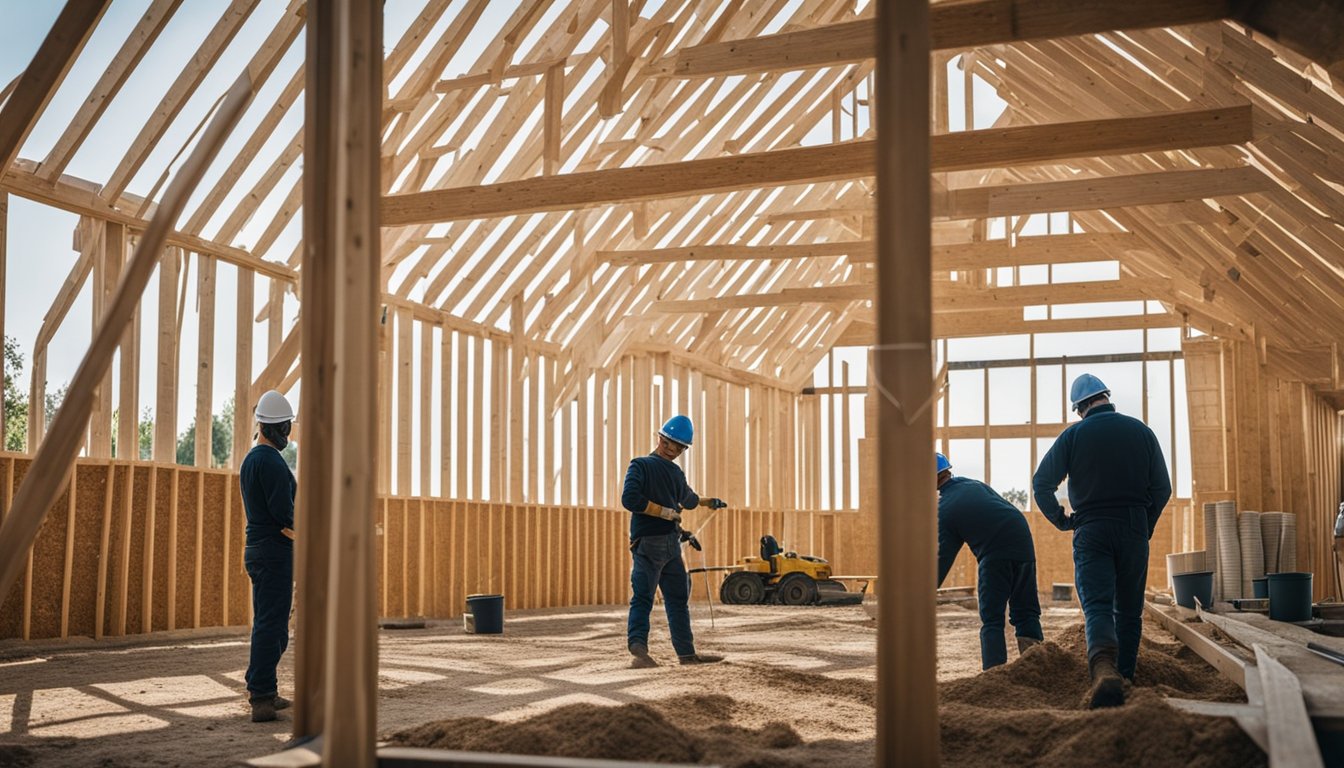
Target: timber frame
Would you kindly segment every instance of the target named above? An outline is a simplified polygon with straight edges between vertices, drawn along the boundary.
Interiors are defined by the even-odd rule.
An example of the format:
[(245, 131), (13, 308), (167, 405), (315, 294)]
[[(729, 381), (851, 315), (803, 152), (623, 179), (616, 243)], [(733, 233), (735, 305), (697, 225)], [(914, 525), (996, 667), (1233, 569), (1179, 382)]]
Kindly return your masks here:
[[(948, 423), (948, 340), (1025, 335), (1034, 387), (1038, 336), (1136, 331), (1141, 361), (1165, 364), (1173, 403), (1180, 365), (1190, 416), (1193, 491), (1165, 534), (1167, 547), (1202, 547), (1201, 502), (1232, 496), (1246, 507), (1298, 512), (1303, 565), (1318, 573), (1317, 597), (1344, 591), (1329, 578), (1328, 510), (1339, 500), (1344, 367), (1344, 9), (1327, 0), (943, 0), (523, 0), (426, 0), (386, 21), (373, 0), (229, 0), (212, 16), (185, 14), (182, 0), (155, 0), (89, 62), (112, 0), (66, 0), (29, 66), (0, 90), (0, 336), (10, 218), (34, 203), (72, 213), (75, 259), (30, 348), (26, 455), (0, 456), (0, 637), (99, 635), (238, 622), (236, 502), (226, 481), (252, 442), (245, 413), (263, 390), (302, 391), (304, 543), (297, 733), (317, 733), (330, 718), (371, 723), (366, 699), (321, 700), (324, 678), (353, 673), (363, 694), (377, 684), (373, 614), (417, 610), (455, 615), (467, 585), (517, 589), (523, 606), (571, 605), (620, 592), (619, 478), (628, 458), (647, 449), (667, 413), (689, 414), (705, 439), (684, 459), (691, 484), (737, 502), (713, 524), (726, 557), (753, 526), (770, 525), (857, 573), (882, 568), (883, 583), (925, 584), (930, 521), (886, 500), (933, 498), (915, 466), (931, 444), (969, 437), (1051, 439), (1068, 418), (1002, 426)], [(929, 695), (933, 636), (898, 632), (932, 615), (932, 603), (913, 599), (883, 618), (884, 682)], [(119, 130), (118, 98), (176, 23), (197, 25), (199, 44), (163, 82), (157, 107)], [(928, 762), (938, 729), (926, 709), (883, 694), (880, 760)], [(93, 303), (89, 349), (52, 424), (45, 417), (50, 351), (79, 301)], [(593, 589), (501, 565), (504, 545), (593, 562)], [(238, 408), (226, 466), (212, 467), (212, 415), (226, 394)], [(61, 567), (59, 612), (44, 614), (33, 575)], [(33, 136), (58, 92), (78, 95), (54, 136)], [(837, 348), (872, 349), (866, 381), (835, 365)], [(371, 756), (373, 732), (351, 729), (328, 747)], [(976, 82), (1004, 105), (992, 125), (976, 124)], [(1182, 349), (1151, 359), (1150, 333), (1176, 330)], [(194, 422), (194, 468), (177, 467), (179, 432)], [(151, 455), (140, 457), (140, 412), (152, 402)], [(470, 539), (486, 552), (460, 569), (450, 563)], [(338, 545), (360, 554), (346, 570), (329, 560)], [(1070, 280), (1079, 265), (1096, 265), (1109, 279)], [(215, 343), (223, 317), (236, 329), (232, 348)], [(849, 414), (861, 397), (866, 436), (861, 440)], [(181, 359), (182, 334), (196, 334), (195, 359)], [(148, 290), (159, 299), (152, 315), (138, 304)], [(382, 23), (394, 32), (376, 58)]]

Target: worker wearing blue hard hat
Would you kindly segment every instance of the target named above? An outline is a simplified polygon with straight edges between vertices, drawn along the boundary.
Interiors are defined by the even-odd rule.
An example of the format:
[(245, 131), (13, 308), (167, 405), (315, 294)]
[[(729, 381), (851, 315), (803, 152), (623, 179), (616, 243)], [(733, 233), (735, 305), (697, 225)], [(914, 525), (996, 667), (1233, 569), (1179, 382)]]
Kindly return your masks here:
[(701, 664), (722, 661), (722, 656), (696, 653), (689, 612), (689, 578), (682, 556), (681, 543), (687, 542), (698, 549), (699, 545), (694, 536), (680, 528), (681, 510), (695, 507), (722, 508), (727, 505), (719, 498), (702, 498), (688, 485), (683, 470), (675, 461), (693, 444), (694, 430), (691, 420), (683, 415), (674, 415), (659, 429), (657, 445), (652, 453), (632, 459), (625, 477), (621, 503), (631, 514), (629, 547), (632, 554), (631, 595), (627, 626), (627, 647), (633, 658), (632, 666), (638, 668), (658, 666), (648, 651), (649, 620), (656, 591), (661, 590), (674, 650), (682, 664)]
[[(1124, 679), (1132, 680), (1136, 668), (1151, 534), (1172, 492), (1166, 461), (1154, 433), (1141, 421), (1117, 412), (1104, 383), (1093, 374), (1082, 374), (1071, 385), (1070, 400), (1081, 419), (1064, 430), (1041, 461), (1032, 481), (1035, 500), (1045, 517), (1060, 530), (1072, 531), (1076, 586), (1084, 613), (1091, 689), (1090, 704), (1093, 708), (1120, 705), (1124, 700)], [(1067, 514), (1054, 495), (1067, 476), (1071, 514)]]
[(1036, 576), (1036, 561), (1030, 529), (1022, 512), (985, 483), (966, 477), (952, 476), (951, 464), (942, 453), (935, 453), (938, 500), (938, 586), (942, 585), (963, 545), (968, 545), (977, 561), (978, 573), (977, 591), (979, 612), (982, 624), (980, 632), (982, 668), (987, 669), (1008, 662), (1005, 638), (1005, 610), (1014, 629), (1020, 654), (1043, 639)]

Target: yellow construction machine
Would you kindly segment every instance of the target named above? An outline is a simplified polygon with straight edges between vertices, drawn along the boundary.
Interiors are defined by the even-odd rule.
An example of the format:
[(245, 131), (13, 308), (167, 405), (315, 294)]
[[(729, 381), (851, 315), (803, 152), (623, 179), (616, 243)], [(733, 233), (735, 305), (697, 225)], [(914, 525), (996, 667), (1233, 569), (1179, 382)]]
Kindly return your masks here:
[(863, 577), (864, 585), (860, 592), (848, 591), (843, 582), (834, 578), (831, 566), (825, 559), (782, 550), (774, 536), (766, 535), (761, 538), (760, 556), (745, 556), (736, 565), (707, 567), (691, 569), (690, 574), (715, 571), (729, 571), (719, 590), (720, 603), (731, 605), (774, 604), (793, 605), (854, 605), (863, 601), (868, 579)]

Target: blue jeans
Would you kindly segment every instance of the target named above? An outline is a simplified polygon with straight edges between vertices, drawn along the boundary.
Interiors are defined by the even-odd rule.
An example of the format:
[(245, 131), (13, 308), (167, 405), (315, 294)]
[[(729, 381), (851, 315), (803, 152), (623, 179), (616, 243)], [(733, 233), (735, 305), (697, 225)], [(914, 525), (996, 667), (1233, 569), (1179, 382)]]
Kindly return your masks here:
[(977, 594), (981, 622), (980, 639), (983, 670), (1007, 663), (1007, 652), (1004, 636), (1005, 607), (1016, 636), (1043, 640), (1043, 634), (1040, 619), (1041, 612), (1037, 587), (1035, 561), (992, 560), (979, 562)]
[(633, 559), (631, 578), (631, 594), (627, 633), (628, 646), (637, 643), (648, 644), (649, 620), (656, 589), (661, 589), (673, 646), (678, 656), (695, 655), (694, 643), (688, 607), (689, 591), (689, 578), (681, 554), (681, 547), (678, 533), (664, 535), (639, 538), (631, 548)]
[(287, 647), (289, 619), (293, 594), (293, 556), (277, 558), (260, 556), (250, 547), (245, 549), (245, 566), (252, 584), (253, 620), (249, 664), (245, 677), (250, 698), (263, 698), (276, 695), (278, 691), (276, 670), (280, 659)]
[(1124, 677), (1132, 679), (1135, 671), (1142, 627), (1142, 617), (1149, 549), (1146, 517), (1142, 510), (1136, 510), (1130, 520), (1102, 519), (1088, 521), (1075, 530), (1073, 540), (1076, 585), (1084, 613), (1089, 662), (1101, 651), (1115, 652), (1117, 668)]

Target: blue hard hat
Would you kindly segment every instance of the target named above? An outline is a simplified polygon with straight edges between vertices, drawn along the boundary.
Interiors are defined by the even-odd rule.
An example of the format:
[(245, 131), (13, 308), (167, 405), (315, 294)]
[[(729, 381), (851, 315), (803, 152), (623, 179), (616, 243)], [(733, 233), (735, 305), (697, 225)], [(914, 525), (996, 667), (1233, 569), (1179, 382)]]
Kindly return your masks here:
[(678, 414), (668, 419), (658, 432), (664, 438), (688, 447), (692, 445), (694, 430), (691, 420), (686, 416)]
[(935, 453), (936, 461), (936, 473), (940, 474), (944, 471), (950, 470), (952, 466), (946, 456), (941, 453)]
[(1105, 394), (1109, 395), (1109, 389), (1098, 377), (1086, 373), (1081, 375), (1072, 383), (1070, 391), (1070, 398), (1073, 410), (1077, 410), (1079, 403), (1086, 401), (1098, 395)]

